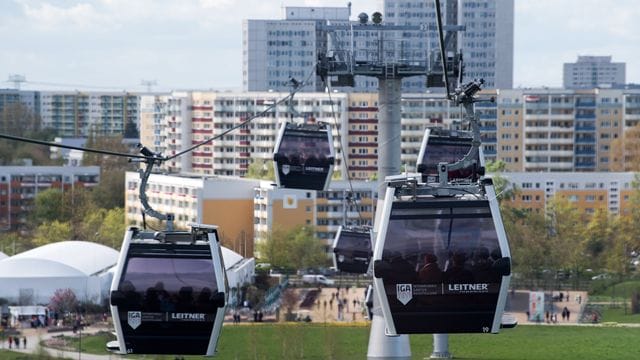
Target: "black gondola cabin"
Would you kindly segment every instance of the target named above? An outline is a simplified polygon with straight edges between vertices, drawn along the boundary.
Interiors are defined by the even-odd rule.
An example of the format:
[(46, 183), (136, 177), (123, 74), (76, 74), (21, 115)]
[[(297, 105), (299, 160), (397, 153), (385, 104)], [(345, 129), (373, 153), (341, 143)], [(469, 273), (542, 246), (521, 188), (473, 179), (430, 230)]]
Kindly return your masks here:
[(371, 236), (371, 231), (367, 228), (360, 228), (341, 226), (336, 235), (333, 245), (333, 255), (334, 265), (337, 270), (348, 273), (363, 274), (367, 273), (368, 271), (372, 255)]
[(510, 277), (510, 254), (506, 236), (492, 185), (485, 184), (486, 195), (461, 195), (450, 197), (421, 196), (415, 197), (395, 197), (395, 188), (391, 187), (387, 189), (380, 228), (375, 245), (374, 256), (374, 280), (389, 335), (423, 333), (498, 333), (505, 304)]
[(111, 311), (117, 336), (117, 344), (107, 345), (119, 354), (131, 354), (214, 355), (224, 316), (226, 301), (226, 277), (215, 226), (194, 225), (191, 232), (144, 232), (132, 227), (126, 233), (111, 288)]
[(323, 123), (299, 124), (287, 122), (281, 126), (274, 153), (274, 162), (277, 187), (313, 190), (326, 190), (332, 176), (335, 157), (330, 125)]

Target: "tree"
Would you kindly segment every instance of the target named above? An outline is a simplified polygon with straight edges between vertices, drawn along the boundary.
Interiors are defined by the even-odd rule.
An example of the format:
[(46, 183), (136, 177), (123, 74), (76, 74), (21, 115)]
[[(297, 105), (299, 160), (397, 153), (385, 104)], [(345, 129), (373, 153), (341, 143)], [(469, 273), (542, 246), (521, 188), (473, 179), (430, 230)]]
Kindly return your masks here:
[(49, 302), (49, 308), (57, 313), (61, 315), (68, 313), (74, 312), (79, 304), (76, 296), (73, 290), (69, 288), (64, 289), (57, 289), (54, 293)]
[(269, 263), (276, 268), (292, 269), (302, 269), (326, 265), (327, 259), (322, 242), (314, 236), (315, 231), (312, 227), (299, 225), (292, 229), (287, 231), (277, 230), (273, 231), (260, 243), (258, 247), (262, 260)]
[(612, 246), (611, 240), (613, 235), (612, 228), (613, 219), (609, 215), (607, 209), (598, 208), (587, 224), (584, 238), (582, 246), (585, 252), (586, 259), (588, 262), (588, 267), (594, 269), (600, 269), (604, 268), (606, 264), (605, 251), (611, 250)]
[(548, 212), (554, 247), (552, 257), (556, 265), (555, 269), (565, 268), (574, 270), (577, 276), (584, 267), (585, 259), (585, 244), (582, 240), (584, 235), (583, 231), (585, 223), (582, 219), (578, 211), (566, 198), (557, 196), (549, 202)]
[(91, 201), (96, 207), (108, 209), (119, 208), (124, 207), (124, 197), (125, 187), (124, 183), (125, 175), (125, 170), (115, 169), (116, 170), (106, 171), (101, 170), (101, 175), (99, 184), (92, 189), (91, 196)]
[(12, 104), (7, 104), (0, 113), (0, 132), (22, 137), (28, 137), (40, 131), (41, 127), (41, 118), (32, 111), (24, 103), (14, 103)]
[(124, 136), (124, 138), (131, 139), (139, 139), (140, 135), (136, 125), (133, 121), (129, 120), (125, 123)]
[(32, 248), (32, 238), (23, 236), (18, 232), (4, 232), (0, 234), (0, 250), (8, 255), (14, 255)]
[(248, 167), (245, 177), (250, 178), (258, 179), (275, 181), (275, 173), (273, 162), (272, 160), (265, 160), (260, 158), (256, 158)]
[(99, 229), (99, 243), (118, 249), (120, 246), (123, 239), (123, 235), (126, 229), (124, 208), (115, 208), (107, 211), (102, 224)]
[[(93, 203), (98, 207), (109, 209), (124, 206), (124, 194), (125, 190), (124, 185), (125, 172), (133, 168), (126, 157), (111, 155), (106, 155), (84, 152), (83, 159), (83, 163), (88, 166), (99, 166), (101, 170), (100, 183), (93, 189), (92, 196)], [(129, 152), (127, 147), (123, 144), (123, 140), (122, 136), (90, 136), (87, 140), (86, 147), (96, 149), (104, 150), (126, 154)]]
[(59, 189), (52, 188), (39, 192), (34, 199), (35, 205), (34, 209), (32, 213), (33, 222), (37, 225), (47, 222), (51, 222), (55, 220), (66, 221), (70, 221), (70, 209), (65, 206), (64, 197), (64, 193)]
[[(83, 152), (83, 164), (87, 166), (93, 165), (98, 166), (103, 170), (107, 170), (111, 171), (116, 169), (125, 170), (130, 167), (130, 165), (127, 158), (113, 155), (106, 155), (88, 152)], [(120, 153), (126, 154), (129, 152), (127, 146), (123, 144), (123, 138), (121, 135), (105, 136), (92, 136), (87, 137), (86, 147), (88, 148), (97, 149)]]
[[(55, 134), (52, 129), (41, 129), (41, 118), (25, 105), (21, 103), (7, 104), (0, 113), (0, 132), (5, 134), (48, 141), (52, 139)], [(16, 165), (21, 164), (21, 159), (28, 159), (32, 160), (34, 165), (52, 165), (58, 162), (50, 160), (48, 147), (31, 143), (4, 140), (0, 142), (0, 164), (7, 165)]]
[(502, 204), (503, 200), (508, 200), (513, 198), (517, 195), (518, 191), (517, 186), (510, 184), (508, 180), (500, 174), (506, 169), (506, 163), (500, 160), (501, 161), (491, 161), (487, 163), (485, 167), (486, 173), (492, 174), (492, 179), (494, 187), (498, 201)]
[(543, 270), (551, 267), (553, 247), (545, 219), (543, 214), (538, 213), (534, 211), (524, 211), (502, 204), (501, 211), (506, 232), (510, 242), (510, 246), (514, 271), (522, 274), (526, 279), (536, 279)]
[(36, 246), (40, 246), (60, 241), (71, 240), (72, 236), (72, 230), (71, 226), (69, 222), (61, 222), (56, 220), (52, 222), (46, 222), (37, 227), (35, 233), (33, 242)]

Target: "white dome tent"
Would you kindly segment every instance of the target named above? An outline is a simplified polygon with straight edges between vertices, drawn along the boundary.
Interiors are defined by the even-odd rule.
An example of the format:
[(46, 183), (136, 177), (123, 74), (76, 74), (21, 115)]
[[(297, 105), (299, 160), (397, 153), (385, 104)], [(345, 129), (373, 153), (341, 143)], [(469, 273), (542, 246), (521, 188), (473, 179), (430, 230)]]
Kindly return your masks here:
[(229, 300), (233, 306), (239, 291), (239, 288), (245, 284), (253, 282), (253, 278), (255, 274), (255, 258), (245, 258), (241, 255), (223, 246), (221, 246), (222, 255), (226, 272), (228, 285), (230, 290)]
[(118, 257), (118, 252), (112, 248), (96, 243), (81, 241), (63, 241), (49, 244), (0, 260), (0, 297), (25, 305), (48, 304), (50, 299), (56, 290), (68, 288), (72, 289), (79, 301), (87, 301), (95, 303), (102, 303), (107, 295), (111, 280), (111, 275), (107, 270), (116, 264)]

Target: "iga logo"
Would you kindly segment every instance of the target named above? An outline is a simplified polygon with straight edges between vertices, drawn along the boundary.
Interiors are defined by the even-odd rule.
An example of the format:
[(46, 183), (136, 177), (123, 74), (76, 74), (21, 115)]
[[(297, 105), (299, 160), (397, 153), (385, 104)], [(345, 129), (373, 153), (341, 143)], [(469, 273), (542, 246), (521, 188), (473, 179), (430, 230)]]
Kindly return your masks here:
[(396, 284), (397, 299), (404, 305), (406, 305), (412, 298), (412, 285), (410, 284)]
[(128, 314), (128, 323), (131, 327), (134, 330), (141, 325), (141, 312), (137, 311), (129, 311)]

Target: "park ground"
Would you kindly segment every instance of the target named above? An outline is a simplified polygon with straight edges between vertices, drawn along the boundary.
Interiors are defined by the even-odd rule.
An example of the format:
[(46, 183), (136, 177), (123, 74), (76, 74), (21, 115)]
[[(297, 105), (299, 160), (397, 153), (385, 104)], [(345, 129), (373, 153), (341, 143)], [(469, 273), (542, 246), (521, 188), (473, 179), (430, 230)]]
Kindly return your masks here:
[[(640, 357), (640, 328), (637, 324), (619, 324), (608, 322), (601, 324), (578, 324), (579, 311), (587, 300), (586, 293), (570, 292), (568, 301), (558, 302), (553, 302), (557, 309), (567, 306), (574, 315), (567, 321), (560, 321), (556, 324), (530, 322), (525, 319), (529, 292), (517, 291), (509, 295), (508, 311), (517, 317), (519, 326), (514, 329), (505, 329), (498, 335), (463, 334), (450, 336), (450, 349), (457, 359), (633, 359)], [(348, 305), (340, 321), (335, 299), (337, 288), (322, 288), (312, 306), (293, 310), (311, 317), (311, 322), (274, 323), (275, 318), (267, 316), (264, 323), (254, 323), (251, 314), (247, 314), (239, 325), (227, 322), (220, 337), (218, 359), (365, 359), (369, 333), (369, 326), (358, 303), (363, 301), (364, 288), (341, 289), (337, 297), (347, 299)], [(0, 359), (36, 359), (45, 351), (55, 358), (98, 360), (117, 359), (122, 357), (106, 353), (104, 345), (111, 336), (108, 324), (97, 324), (83, 330), (83, 352), (78, 354), (78, 335), (71, 332), (49, 333), (43, 329), (24, 329), (23, 334), (27, 339), (27, 349), (21, 348), (18, 353), (7, 352), (7, 341), (1, 344)], [(422, 359), (431, 353), (432, 339), (431, 335), (412, 335), (410, 339), (413, 358)], [(44, 348), (42, 344), (52, 344), (46, 341), (62, 334), (67, 344), (66, 350)], [(149, 356), (137, 358), (170, 360), (174, 357), (158, 357)], [(301, 297), (308, 290), (299, 289)], [(186, 357), (186, 359), (198, 359), (202, 357)], [(60, 337), (54, 343), (61, 343)]]

